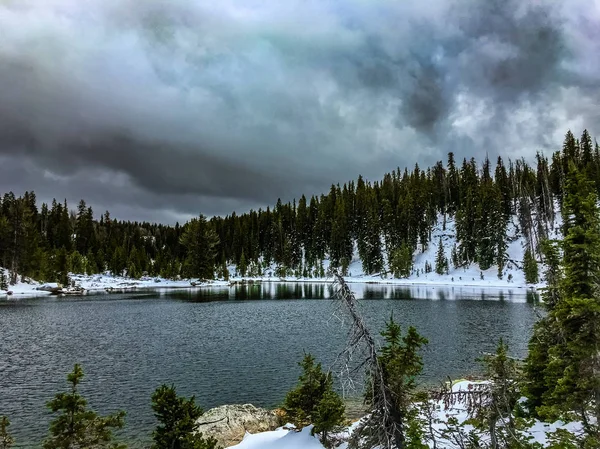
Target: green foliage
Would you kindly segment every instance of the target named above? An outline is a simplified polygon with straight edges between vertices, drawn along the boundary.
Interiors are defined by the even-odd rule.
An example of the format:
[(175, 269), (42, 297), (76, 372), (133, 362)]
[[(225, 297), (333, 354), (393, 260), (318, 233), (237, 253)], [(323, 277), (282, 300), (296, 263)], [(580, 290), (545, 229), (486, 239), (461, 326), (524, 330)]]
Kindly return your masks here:
[(597, 428), (595, 434), (590, 434), (589, 432), (582, 434), (577, 434), (564, 429), (558, 429), (547, 436), (548, 440), (547, 449), (600, 449), (600, 433)]
[(187, 276), (208, 279), (214, 278), (214, 270), (215, 260), (217, 253), (217, 246), (219, 243), (219, 237), (203, 215), (188, 222), (180, 239), (182, 246), (186, 249), (187, 253), (184, 264), (184, 272)]
[(338, 428), (344, 420), (345, 407), (340, 397), (333, 389), (331, 374), (322, 372), (321, 363), (315, 363), (314, 357), (310, 354), (306, 354), (299, 364), (302, 369), (297, 387), (286, 394), (283, 407), (287, 415), (295, 426), (299, 429), (311, 423), (315, 424), (314, 431), (321, 434), (324, 444), (328, 444), (328, 434)]
[[(391, 317), (384, 331), (380, 332), (384, 339), (384, 345), (381, 349), (378, 358), (382, 373), (384, 383), (391, 396), (390, 411), (391, 417), (397, 425), (398, 433), (393, 437), (396, 447), (403, 447), (415, 449), (425, 448), (424, 422), (418, 411), (415, 401), (417, 397), (417, 376), (422, 372), (423, 366), (422, 358), (420, 354), (421, 348), (428, 343), (427, 339), (419, 335), (415, 328), (411, 326), (405, 335), (402, 335), (401, 328)], [(370, 427), (368, 423), (360, 424), (357, 431), (361, 441), (352, 444), (367, 448), (379, 443), (373, 438), (377, 430)], [(366, 390), (366, 403), (374, 409), (380, 398), (380, 392), (372, 389), (372, 379)], [(375, 409), (371, 413), (378, 413)]]
[(51, 412), (60, 414), (50, 423), (50, 434), (43, 444), (44, 449), (76, 449), (103, 448), (122, 449), (126, 447), (115, 442), (112, 432), (113, 429), (123, 428), (125, 412), (121, 411), (105, 417), (101, 417), (95, 412), (87, 408), (87, 402), (78, 392), (78, 387), (84, 375), (81, 366), (76, 364), (72, 372), (66, 377), (71, 386), (70, 392), (59, 393), (47, 404)]
[(438, 246), (438, 250), (436, 255), (435, 266), (435, 270), (438, 275), (442, 275), (447, 273), (449, 269), (449, 265), (448, 260), (445, 255), (443, 241), (440, 235)]
[(243, 250), (239, 261), (239, 262), (237, 266), (238, 276), (242, 277), (246, 276), (247, 266), (247, 261), (244, 253)]
[(11, 425), (7, 417), (3, 416), (0, 419), (0, 449), (9, 449), (14, 444), (14, 440), (11, 436), (8, 431), (8, 427)]
[(597, 280), (600, 273), (600, 221), (595, 188), (571, 162), (566, 170), (562, 215), (564, 238), (561, 245), (563, 255), (561, 263), (555, 247), (549, 243), (543, 244), (548, 264), (547, 279), (549, 286), (544, 294), (548, 305), (548, 314), (534, 329), (527, 364), (528, 382), (526, 392), (535, 413), (547, 419), (572, 419), (575, 412), (583, 424), (586, 437), (597, 440), (598, 428), (596, 424), (600, 419), (600, 337), (600, 296), (597, 289)]
[(413, 265), (413, 253), (412, 248), (405, 241), (401, 246), (392, 253), (390, 261), (390, 269), (392, 272), (394, 277), (399, 278), (407, 278), (410, 276)]
[(205, 439), (200, 432), (196, 432), (196, 422), (203, 413), (202, 409), (196, 405), (194, 396), (188, 399), (177, 396), (175, 386), (162, 385), (156, 389), (152, 396), (152, 408), (159, 423), (153, 433), (153, 449), (213, 449), (217, 447), (216, 439), (212, 438)]
[(523, 269), (525, 276), (525, 282), (531, 284), (535, 284), (539, 282), (539, 278), (538, 267), (537, 262), (530, 249), (526, 249), (524, 256), (523, 265)]
[(345, 420), (345, 405), (342, 399), (333, 389), (329, 388), (325, 392), (313, 411), (313, 432), (320, 434), (322, 443), (327, 447), (331, 447), (331, 443), (329, 440), (329, 433), (342, 430), (342, 425)]
[(403, 336), (399, 325), (390, 316), (390, 321), (386, 323), (386, 329), (380, 333), (384, 338), (385, 344), (381, 349), (379, 357), (386, 383), (390, 388), (397, 406), (401, 410), (408, 410), (412, 397), (415, 393), (417, 376), (422, 372), (423, 364), (420, 352), (421, 348), (428, 343), (427, 339), (419, 335), (413, 326), (409, 327), (407, 333)]
[(222, 262), (219, 274), (219, 276), (224, 280), (229, 282), (230, 274), (229, 270), (225, 262)]
[(519, 387), (520, 379), (520, 366), (516, 360), (508, 356), (508, 346), (500, 339), (495, 354), (485, 356), (482, 360), (486, 370), (486, 377), (489, 381), (489, 388), (486, 406), (476, 413), (479, 427), (485, 429), (489, 432), (493, 449), (502, 445), (507, 448), (513, 443), (518, 432), (513, 415), (516, 404), (521, 395)]
[(1, 269), (0, 267), (0, 290), (8, 290), (8, 278), (5, 273), (4, 269)]
[(57, 251), (54, 257), (54, 278), (53, 280), (65, 286), (69, 286), (69, 279), (68, 275), (69, 269), (69, 260), (67, 250), (62, 248)]

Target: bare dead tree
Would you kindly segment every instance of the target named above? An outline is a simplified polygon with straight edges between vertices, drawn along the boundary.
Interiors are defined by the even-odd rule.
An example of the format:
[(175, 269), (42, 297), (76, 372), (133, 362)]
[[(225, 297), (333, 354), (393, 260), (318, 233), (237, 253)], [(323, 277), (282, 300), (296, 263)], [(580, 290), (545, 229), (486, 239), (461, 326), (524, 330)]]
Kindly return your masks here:
[[(382, 366), (378, 357), (378, 347), (358, 310), (358, 302), (342, 276), (334, 271), (333, 276), (334, 297), (339, 303), (338, 318), (350, 317), (350, 327), (346, 347), (338, 357), (338, 362), (342, 363), (348, 382), (352, 383), (351, 374), (363, 368), (366, 372), (370, 391), (368, 396), (370, 409), (369, 413), (361, 422), (358, 433), (359, 439), (354, 442), (360, 447), (378, 447), (382, 449), (404, 449), (405, 441), (404, 416), (396, 405), (393, 394), (386, 382)], [(356, 365), (351, 369), (352, 364)]]

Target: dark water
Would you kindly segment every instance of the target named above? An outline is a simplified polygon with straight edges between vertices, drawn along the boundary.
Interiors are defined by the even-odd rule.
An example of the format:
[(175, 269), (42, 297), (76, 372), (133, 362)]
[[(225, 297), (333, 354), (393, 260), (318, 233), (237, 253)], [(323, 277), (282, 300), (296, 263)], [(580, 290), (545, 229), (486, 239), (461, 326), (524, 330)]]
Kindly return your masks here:
[[(274, 406), (281, 402), (286, 392), (295, 382), (299, 373), (296, 363), (305, 351), (311, 352), (327, 367), (344, 346), (346, 331), (343, 323), (333, 316), (336, 308), (326, 284), (264, 284), (255, 286), (88, 296), (76, 299), (43, 298), (0, 302), (0, 415), (8, 415), (18, 447), (39, 447), (51, 417), (44, 405), (55, 393), (66, 388), (65, 376), (75, 363), (82, 363), (86, 375), (81, 389), (92, 407), (103, 414), (124, 408), (127, 412), (127, 424), (122, 437), (135, 446), (148, 441), (154, 423), (149, 398), (160, 383), (176, 384), (179, 394), (194, 395), (205, 409), (228, 403), (251, 403), (262, 406)], [(493, 349), (500, 336), (507, 340), (514, 355), (523, 357), (535, 317), (534, 298), (518, 288), (511, 292), (462, 288), (403, 287), (357, 284), (352, 287), (361, 299), (362, 313), (373, 332), (378, 333), (391, 313), (403, 326), (414, 325), (430, 342), (424, 354), (425, 365), (424, 382), (439, 381), (447, 376), (458, 377), (478, 371), (476, 358)]]

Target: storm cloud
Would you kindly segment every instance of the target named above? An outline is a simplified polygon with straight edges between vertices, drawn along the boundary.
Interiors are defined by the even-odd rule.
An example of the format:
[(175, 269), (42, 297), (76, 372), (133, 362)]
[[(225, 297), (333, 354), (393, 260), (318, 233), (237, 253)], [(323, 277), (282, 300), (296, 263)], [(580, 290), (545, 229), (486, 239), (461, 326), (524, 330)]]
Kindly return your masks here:
[(99, 214), (106, 208), (119, 218), (172, 222), (197, 214), (223, 214), (271, 205), (276, 201), (327, 191), (330, 184), (354, 179), (359, 173), (374, 180), (398, 166), (428, 165), (454, 151), (459, 156), (531, 157), (539, 150), (547, 152), (557, 149), (567, 128), (600, 134), (600, 1), (568, 0), (561, 2), (537, 0), (432, 0), (423, 3), (385, 0), (226, 0), (219, 2), (187, 0), (0, 0), (0, 191), (35, 190), (41, 200), (85, 198)]

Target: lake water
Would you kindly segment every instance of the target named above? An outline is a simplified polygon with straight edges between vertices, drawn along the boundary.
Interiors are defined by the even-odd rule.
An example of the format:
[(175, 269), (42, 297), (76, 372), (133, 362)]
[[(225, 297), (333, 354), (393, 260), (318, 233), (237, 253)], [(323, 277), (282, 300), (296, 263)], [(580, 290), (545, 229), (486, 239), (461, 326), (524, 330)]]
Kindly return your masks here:
[[(80, 389), (96, 412), (106, 413), (121, 409), (127, 410), (127, 425), (121, 436), (134, 447), (145, 447), (155, 423), (150, 405), (152, 391), (162, 383), (175, 384), (180, 394), (193, 395), (204, 409), (228, 403), (252, 403), (259, 406), (276, 406), (295, 383), (299, 372), (297, 364), (305, 351), (313, 353), (327, 368), (344, 346), (347, 328), (335, 315), (337, 308), (327, 284), (290, 284), (274, 283), (230, 288), (203, 288), (191, 290), (152, 291), (117, 294), (90, 295), (80, 298), (41, 298), (0, 301), (0, 415), (8, 415), (18, 447), (39, 447), (51, 416), (44, 405), (55, 393), (66, 389), (66, 374), (71, 371), (74, 363), (82, 363), (86, 376)], [(361, 310), (373, 333), (378, 334), (391, 313), (402, 326), (414, 325), (430, 342), (424, 352), (425, 369), (423, 383), (439, 382), (449, 376), (456, 378), (479, 371), (476, 359), (484, 353), (493, 351), (499, 337), (506, 339), (514, 356), (524, 356), (536, 313), (536, 297), (522, 289), (508, 291), (482, 290), (478, 288), (412, 287), (355, 284), (351, 287), (361, 300)]]

